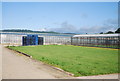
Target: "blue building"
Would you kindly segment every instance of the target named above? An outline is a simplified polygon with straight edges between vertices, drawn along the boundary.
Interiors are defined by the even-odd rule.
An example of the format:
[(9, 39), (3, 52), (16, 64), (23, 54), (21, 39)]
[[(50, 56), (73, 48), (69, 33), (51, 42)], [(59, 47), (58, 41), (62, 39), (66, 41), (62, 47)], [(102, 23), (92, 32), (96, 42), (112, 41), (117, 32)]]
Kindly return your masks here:
[(28, 36), (23, 36), (22, 39), (22, 44), (23, 46), (30, 45), (43, 45), (43, 37), (38, 37), (38, 35), (26, 35)]

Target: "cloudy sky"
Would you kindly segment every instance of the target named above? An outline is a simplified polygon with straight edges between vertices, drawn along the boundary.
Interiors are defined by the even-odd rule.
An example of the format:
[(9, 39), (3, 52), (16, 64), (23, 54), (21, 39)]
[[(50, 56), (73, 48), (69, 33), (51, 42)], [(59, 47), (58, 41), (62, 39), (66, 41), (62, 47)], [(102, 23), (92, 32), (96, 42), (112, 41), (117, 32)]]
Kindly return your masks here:
[(64, 33), (98, 33), (102, 32), (113, 31), (117, 29), (118, 27), (118, 3), (116, 2), (3, 2), (2, 5), (2, 29), (26, 29), (37, 30), (41, 30), (54, 31)]

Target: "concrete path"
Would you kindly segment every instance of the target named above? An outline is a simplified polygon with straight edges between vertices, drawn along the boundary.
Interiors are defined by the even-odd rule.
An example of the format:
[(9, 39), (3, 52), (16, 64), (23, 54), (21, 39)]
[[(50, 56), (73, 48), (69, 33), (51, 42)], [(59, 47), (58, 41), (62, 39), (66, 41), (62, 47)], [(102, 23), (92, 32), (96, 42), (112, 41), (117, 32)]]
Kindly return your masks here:
[[(109, 74), (105, 75), (100, 75), (92, 76), (88, 76), (76, 77), (78, 79), (118, 79), (118, 77), (119, 79), (118, 74)], [(120, 75), (119, 74), (119, 76), (120, 76)]]
[(8, 48), (4, 48), (2, 49), (3, 53), (3, 57), (2, 74), (3, 72), (2, 77), (4, 79), (50, 79), (63, 78), (67, 78), (71, 77), (66, 74), (55, 69), (54, 69), (47, 65), (42, 63), (43, 62), (38, 62), (31, 59), (27, 57), (20, 54), (17, 54), (11, 50), (7, 49)]
[(2, 80), (2, 47), (0, 45), (0, 81)]

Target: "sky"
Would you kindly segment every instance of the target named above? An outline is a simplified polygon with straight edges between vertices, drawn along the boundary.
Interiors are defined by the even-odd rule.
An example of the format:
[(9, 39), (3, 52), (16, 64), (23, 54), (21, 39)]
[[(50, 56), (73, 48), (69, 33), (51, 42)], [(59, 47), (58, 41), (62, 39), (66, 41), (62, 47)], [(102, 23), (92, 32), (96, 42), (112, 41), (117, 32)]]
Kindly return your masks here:
[(53, 31), (63, 33), (97, 33), (111, 31), (115, 31), (118, 27), (118, 2), (2, 2), (2, 29), (27, 29), (39, 31)]

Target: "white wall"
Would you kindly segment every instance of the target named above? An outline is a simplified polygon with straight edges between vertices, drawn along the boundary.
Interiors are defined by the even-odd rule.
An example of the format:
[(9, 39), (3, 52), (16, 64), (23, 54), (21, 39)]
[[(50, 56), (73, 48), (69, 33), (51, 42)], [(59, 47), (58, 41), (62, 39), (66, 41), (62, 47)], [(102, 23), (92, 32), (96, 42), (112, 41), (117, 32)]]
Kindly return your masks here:
[[(67, 44), (71, 44), (71, 37), (59, 36), (43, 36), (39, 35), (39, 37), (43, 37), (44, 41), (43, 39), (44, 45), (55, 44), (60, 44), (58, 45)], [(5, 45), (22, 45), (22, 36), (26, 36), (25, 35), (21, 35), (7, 34), (1, 34), (0, 37), (1, 38), (0, 43), (4, 44)]]
[(22, 35), (17, 35), (5, 34), (1, 34), (0, 37), (1, 38), (0, 43), (8, 45), (22, 45)]

